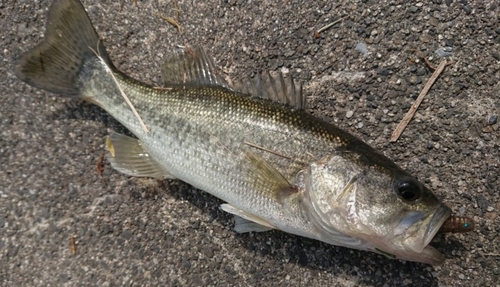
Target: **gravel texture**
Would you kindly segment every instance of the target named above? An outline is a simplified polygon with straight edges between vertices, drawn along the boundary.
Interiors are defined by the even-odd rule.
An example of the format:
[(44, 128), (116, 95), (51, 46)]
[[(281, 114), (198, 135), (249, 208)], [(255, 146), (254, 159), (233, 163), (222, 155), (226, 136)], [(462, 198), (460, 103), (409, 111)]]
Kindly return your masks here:
[[(14, 77), (13, 65), (22, 52), (41, 42), (49, 1), (1, 0), (0, 5), (0, 44), (2, 48), (0, 90), (0, 286), (138, 286), (153, 285), (188, 286), (500, 286), (500, 147), (498, 118), (500, 110), (500, 4), (496, 0), (469, 1), (465, 0), (403, 1), (208, 0), (204, 1), (179, 0), (181, 34), (159, 15), (175, 16), (173, 2), (165, 0), (123, 1), (82, 1), (116, 66), (126, 73), (145, 82), (161, 85), (160, 63), (178, 45), (204, 45), (229, 78), (240, 79), (267, 70), (280, 70), (304, 81), (312, 113), (353, 133), (381, 151), (422, 180), (457, 213), (474, 218), (478, 226), (473, 233), (439, 236), (433, 244), (447, 256), (447, 262), (439, 267), (387, 259), (379, 255), (337, 247), (276, 231), (239, 235), (232, 231), (233, 218), (219, 210), (220, 201), (181, 182), (133, 178), (116, 173), (105, 161), (103, 176), (97, 172), (96, 163), (104, 150), (104, 137), (113, 131), (124, 132), (124, 128), (102, 110), (90, 104), (62, 98), (25, 85)], [(448, 66), (436, 82), (398, 142), (388, 143), (391, 133), (422, 89), (432, 72), (412, 49), (419, 49), (436, 67), (446, 54), (454, 65)], [(338, 23), (318, 34), (317, 29), (341, 18)], [(76, 250), (71, 247), (71, 237), (75, 240)]]

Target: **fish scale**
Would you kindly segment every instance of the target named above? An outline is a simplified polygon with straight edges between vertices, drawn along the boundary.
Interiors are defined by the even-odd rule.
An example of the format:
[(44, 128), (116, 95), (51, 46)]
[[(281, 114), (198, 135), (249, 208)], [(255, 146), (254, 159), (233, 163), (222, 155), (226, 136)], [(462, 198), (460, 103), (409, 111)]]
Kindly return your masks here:
[[(224, 200), (234, 202), (235, 198), (247, 203), (245, 195), (249, 195), (250, 201), (256, 205), (266, 201), (263, 197), (260, 201), (254, 194), (241, 188), (243, 180), (235, 168), (241, 165), (239, 157), (244, 147), (242, 135), (245, 140), (256, 142), (251, 136), (257, 134), (245, 128), (246, 134), (239, 133), (235, 128), (239, 124), (227, 125), (221, 124), (221, 118), (217, 118), (212, 110), (221, 111), (228, 117), (223, 122), (233, 122), (243, 112), (239, 104), (240, 99), (234, 96), (229, 92), (219, 88), (175, 88), (171, 90), (165, 89), (161, 90), (150, 87), (146, 88), (129, 79), (118, 74), (117, 78), (125, 93), (130, 99), (150, 131), (145, 133), (138, 121), (126, 104), (113, 81), (102, 81), (103, 75), (107, 73), (103, 67), (102, 72), (96, 72), (83, 88), (85, 97), (91, 97), (96, 104), (102, 107), (129, 130), (141, 139), (147, 147), (151, 155), (164, 164), (171, 173), (178, 178), (185, 180), (197, 175), (196, 181), (190, 181), (194, 186), (207, 191)], [(246, 210), (257, 206), (244, 206)], [(248, 118), (259, 118), (256, 114)], [(233, 108), (234, 112), (224, 112)], [(227, 157), (228, 152), (233, 156)], [(243, 123), (239, 125), (248, 125), (248, 123)], [(156, 109), (151, 109), (152, 104)], [(270, 126), (269, 120), (266, 125)], [(190, 111), (188, 116), (186, 110)], [(261, 209), (270, 208), (266, 206)]]
[[(139, 137), (156, 160), (165, 164), (166, 168), (176, 177), (212, 194), (244, 210), (258, 210), (264, 212), (281, 209), (281, 205), (264, 194), (258, 192), (250, 185), (243, 189), (245, 181), (238, 169), (248, 168), (240, 156), (248, 147), (242, 142), (247, 141), (264, 146), (282, 147), (279, 151), (290, 155), (294, 158), (301, 159), (303, 148), (299, 145), (276, 145), (277, 141), (286, 142), (290, 137), (284, 132), (274, 132), (280, 128), (276, 119), (264, 120), (255, 112), (250, 112), (246, 120), (237, 121), (241, 114), (247, 112), (241, 105), (242, 99), (250, 104), (249, 109), (258, 110), (251, 105), (260, 106), (264, 113), (274, 113), (272, 109), (263, 102), (256, 102), (235, 96), (232, 92), (217, 88), (197, 88), (162, 90), (140, 86), (125, 77), (118, 80), (150, 131), (148, 134), (143, 131), (137, 119), (126, 105), (118, 91), (114, 82), (108, 81), (109, 86), (105, 88), (101, 85), (90, 85), (84, 94), (92, 95), (96, 102), (134, 134)], [(286, 213), (273, 216), (281, 219), (285, 218), (295, 221), (302, 220), (298, 226), (310, 226), (301, 218), (295, 218), (300, 214), (299, 210), (288, 209)], [(291, 162), (272, 155), (277, 161)], [(215, 116), (221, 112), (226, 116), (222, 118)], [(275, 104), (274, 108), (282, 110), (281, 106)], [(290, 129), (286, 122), (280, 125)], [(260, 125), (255, 125), (254, 121), (260, 121)], [(258, 126), (269, 127), (264, 130)], [(156, 109), (149, 109), (152, 104)], [(289, 173), (294, 175), (297, 170)], [(102, 93), (103, 90), (111, 92)], [(195, 174), (197, 179), (192, 179)], [(101, 78), (96, 75), (95, 79)]]

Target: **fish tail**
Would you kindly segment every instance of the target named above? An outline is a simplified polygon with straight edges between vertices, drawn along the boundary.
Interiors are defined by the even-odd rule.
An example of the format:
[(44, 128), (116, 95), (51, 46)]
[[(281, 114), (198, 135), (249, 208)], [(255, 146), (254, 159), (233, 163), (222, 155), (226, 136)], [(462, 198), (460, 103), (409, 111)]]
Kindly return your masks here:
[(77, 0), (55, 0), (49, 10), (44, 41), (36, 47), (22, 55), (17, 64), (15, 70), (17, 77), (30, 85), (55, 93), (71, 97), (77, 97), (81, 96), (82, 79), (88, 76), (90, 63), (97, 60), (102, 61), (112, 70), (116, 70), (110, 60), (82, 4)]

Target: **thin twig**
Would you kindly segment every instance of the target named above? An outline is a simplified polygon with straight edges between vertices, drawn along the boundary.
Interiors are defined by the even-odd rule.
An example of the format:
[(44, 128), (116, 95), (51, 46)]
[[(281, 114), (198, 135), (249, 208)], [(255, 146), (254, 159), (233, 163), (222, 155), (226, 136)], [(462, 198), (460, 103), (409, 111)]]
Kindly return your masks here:
[(257, 145), (246, 141), (243, 142), (243, 143), (255, 148), (268, 152), (277, 156), (279, 156), (288, 159), (292, 160), (293, 158), (286, 156), (276, 152), (263, 147)]
[(181, 33), (181, 27), (179, 22), (175, 19), (171, 17), (169, 17), (159, 13), (155, 13), (157, 16), (163, 19), (172, 25), (176, 27), (179, 33)]
[(439, 65), (431, 76), (421, 92), (414, 103), (398, 125), (390, 138), (390, 142), (394, 142), (398, 140), (399, 137), (413, 117), (416, 111), (426, 95), (435, 81), (439, 76), (448, 62), (444, 59)]
[(420, 50), (414, 49), (412, 49), (416, 52), (417, 56), (424, 60), (425, 64), (431, 69), (434, 71), (436, 70), (436, 68), (423, 54)]
[(173, 0), (174, 8), (176, 14), (176, 18), (174, 18), (178, 21), (179, 21), (180, 13), (180, 9), (179, 9), (177, 0)]
[[(140, 124), (146, 133), (150, 132), (149, 131), (144, 123), (142, 119), (121, 87), (119, 83), (115, 77), (113, 73), (107, 65), (103, 58), (93, 49), (89, 47), (90, 50), (94, 52), (95, 55), (99, 58), (106, 68), (106, 71), (109, 73), (116, 84), (121, 94), (124, 98), (126, 102), (129, 106), (139, 121)], [(99, 46), (99, 41), (98, 44)]]
[(75, 236), (71, 236), (70, 239), (70, 250), (72, 254), (72, 255), (76, 255), (77, 249), (75, 238)]
[(98, 173), (102, 178), (104, 170), (103, 163), (104, 156), (104, 152), (103, 152), (98, 159), (96, 163), (96, 168)]
[(344, 19), (342, 18), (339, 19), (322, 27), (315, 32), (318, 34), (328, 29), (338, 23), (342, 21)]

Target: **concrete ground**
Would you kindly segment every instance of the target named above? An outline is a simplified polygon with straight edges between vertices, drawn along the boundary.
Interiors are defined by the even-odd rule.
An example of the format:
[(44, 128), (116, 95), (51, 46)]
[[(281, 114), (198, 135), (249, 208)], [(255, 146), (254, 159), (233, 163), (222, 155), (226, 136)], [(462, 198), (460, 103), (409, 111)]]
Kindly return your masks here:
[[(219, 210), (220, 201), (179, 181), (131, 178), (115, 172), (105, 161), (103, 176), (97, 172), (96, 163), (104, 151), (104, 138), (113, 131), (124, 132), (124, 128), (102, 110), (90, 104), (64, 98), (27, 86), (13, 75), (13, 66), (19, 55), (42, 40), (49, 1), (1, 0), (0, 5), (0, 42), (3, 54), (0, 69), (0, 273), (0, 286), (389, 286), (500, 286), (500, 147), (498, 118), (500, 111), (500, 4), (496, 0), (473, 1), (442, 0), (424, 1), (378, 1), (232, 0), (178, 0), (180, 33), (161, 16), (175, 17), (174, 2), (165, 0), (123, 1), (82, 1), (116, 66), (124, 72), (144, 82), (160, 85), (160, 63), (178, 45), (204, 45), (229, 78), (241, 79), (263, 71), (280, 70), (304, 81), (311, 113), (343, 128), (365, 140), (423, 181), (457, 213), (475, 219), (477, 227), (473, 233), (440, 235), (433, 244), (448, 258), (444, 265), (436, 267), (416, 263), (391, 260), (375, 254), (337, 247), (276, 231), (242, 235), (234, 233), (232, 217)], [(433, 72), (415, 53), (416, 48), (436, 66), (445, 58), (454, 62), (439, 77), (398, 142), (389, 144), (390, 135)], [(338, 23), (318, 34), (317, 29), (340, 19)]]

